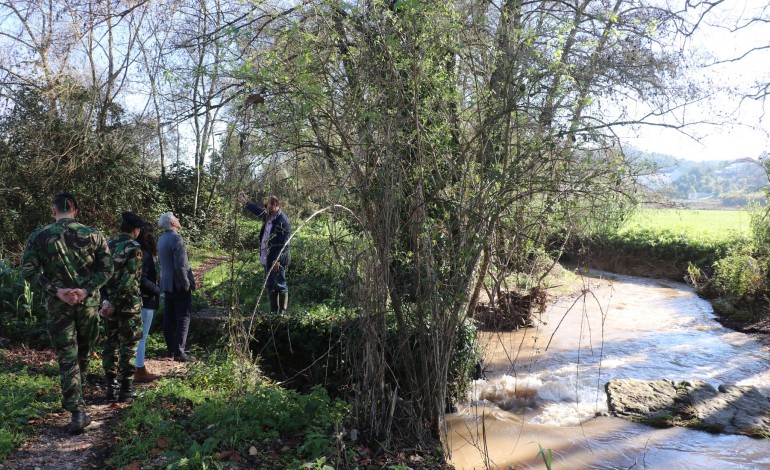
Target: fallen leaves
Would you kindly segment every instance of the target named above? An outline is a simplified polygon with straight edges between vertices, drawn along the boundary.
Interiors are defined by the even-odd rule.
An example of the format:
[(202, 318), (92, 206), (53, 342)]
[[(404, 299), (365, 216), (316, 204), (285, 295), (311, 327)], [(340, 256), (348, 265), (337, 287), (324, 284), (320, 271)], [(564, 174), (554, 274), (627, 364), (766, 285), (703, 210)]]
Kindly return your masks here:
[(238, 463), (242, 462), (242, 458), (240, 454), (237, 450), (229, 450), (227, 451), (223, 451), (218, 454), (217, 460), (222, 461), (230, 461)]

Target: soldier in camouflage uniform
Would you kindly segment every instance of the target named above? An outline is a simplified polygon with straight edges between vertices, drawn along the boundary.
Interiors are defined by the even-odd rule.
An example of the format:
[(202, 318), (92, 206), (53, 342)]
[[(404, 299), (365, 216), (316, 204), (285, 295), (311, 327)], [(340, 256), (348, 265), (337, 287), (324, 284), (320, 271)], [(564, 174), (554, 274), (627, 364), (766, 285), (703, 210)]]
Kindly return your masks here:
[[(114, 274), (105, 287), (105, 299), (101, 313), (105, 320), (105, 340), (103, 358), (103, 366), (108, 386), (107, 390), (108, 398), (124, 402), (133, 400), (136, 396), (133, 387), (133, 379), (136, 369), (134, 357), (137, 344), (142, 335), (141, 315), (142, 301), (140, 286), (142, 267), (142, 251), (139, 243), (135, 241), (145, 221), (132, 212), (123, 212), (121, 216), (122, 220), (120, 228), (121, 234), (109, 242), (114, 266)], [(120, 390), (116, 390), (118, 376), (120, 380)]]
[(53, 347), (56, 352), (60, 368), (61, 386), (63, 397), (62, 406), (73, 414), (69, 430), (74, 434), (81, 433), (91, 422), (86, 413), (82, 390), (89, 363), (90, 347), (98, 334), (98, 290), (112, 276), (113, 264), (105, 238), (102, 234), (75, 221), (78, 210), (77, 202), (70, 194), (62, 193), (53, 198), (51, 210), (56, 222), (33, 232), (26, 245), (21, 264), (22, 276), (33, 285), (39, 287), (46, 293), (49, 316), (49, 331)]

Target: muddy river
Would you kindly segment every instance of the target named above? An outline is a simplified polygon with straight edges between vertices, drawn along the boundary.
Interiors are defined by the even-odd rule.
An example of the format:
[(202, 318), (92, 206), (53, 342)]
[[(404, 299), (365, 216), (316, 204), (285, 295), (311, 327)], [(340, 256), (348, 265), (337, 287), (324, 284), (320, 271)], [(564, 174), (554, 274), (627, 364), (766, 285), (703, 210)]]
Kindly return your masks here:
[(545, 469), (540, 450), (553, 453), (553, 469), (770, 469), (770, 441), (731, 435), (717, 435), (682, 428), (658, 429), (607, 416), (605, 382), (618, 378), (689, 380), (704, 380), (715, 386), (722, 384), (753, 385), (770, 397), (770, 350), (750, 336), (724, 328), (715, 319), (710, 303), (699, 298), (687, 285), (670, 281), (607, 274), (585, 279), (586, 293), (554, 302), (536, 322), (536, 327), (512, 333), (483, 333), (487, 380), (476, 381), (469, 401), (461, 405), (458, 412), (447, 416), (447, 433), (452, 463), (459, 469), (486, 468)]

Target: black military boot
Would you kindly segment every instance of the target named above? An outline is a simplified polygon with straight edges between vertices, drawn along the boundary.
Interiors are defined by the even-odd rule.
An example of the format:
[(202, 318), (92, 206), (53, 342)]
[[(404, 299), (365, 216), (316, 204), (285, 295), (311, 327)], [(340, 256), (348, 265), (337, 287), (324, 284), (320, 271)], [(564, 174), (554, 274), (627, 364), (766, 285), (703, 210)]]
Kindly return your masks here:
[(278, 292), (277, 295), (278, 313), (285, 313), (287, 309), (288, 305), (288, 291), (283, 291), (285, 292)]
[(118, 401), (123, 402), (130, 402), (134, 400), (137, 396), (133, 387), (133, 380), (124, 378), (121, 382), (120, 390), (118, 397)]
[(107, 384), (106, 391), (106, 397), (111, 401), (117, 401), (118, 395), (119, 385), (115, 375), (110, 374), (106, 374), (106, 380)]
[(92, 422), (83, 408), (72, 412), (72, 418), (71, 423), (68, 429), (71, 434), (78, 434), (82, 433), (87, 426)]
[(276, 291), (269, 290), (268, 293), (269, 294), (270, 312), (274, 312), (272, 313), (278, 312), (279, 308), (278, 303), (278, 292)]

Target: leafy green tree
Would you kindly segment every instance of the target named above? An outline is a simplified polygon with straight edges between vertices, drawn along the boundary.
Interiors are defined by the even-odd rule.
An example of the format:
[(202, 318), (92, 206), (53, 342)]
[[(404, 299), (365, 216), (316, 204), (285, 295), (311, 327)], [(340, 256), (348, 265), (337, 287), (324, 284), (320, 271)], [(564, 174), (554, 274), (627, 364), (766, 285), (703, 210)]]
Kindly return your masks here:
[(2, 189), (5, 203), (0, 208), (0, 219), (3, 225), (0, 237), (0, 252), (20, 253), (22, 245), (31, 231), (50, 222), (50, 199), (61, 191), (70, 191), (78, 197), (83, 221), (111, 232), (116, 230), (120, 212), (129, 209), (148, 216), (158, 213), (159, 194), (151, 170), (144, 166), (140, 153), (142, 143), (135, 137), (142, 134), (136, 130), (142, 127), (142, 123), (126, 123), (124, 111), (116, 105), (111, 106), (103, 132), (95, 132), (89, 113), (91, 90), (72, 82), (57, 95), (55, 104), (35, 88), (21, 87), (14, 91), (12, 109), (0, 118), (0, 171), (4, 176)]

